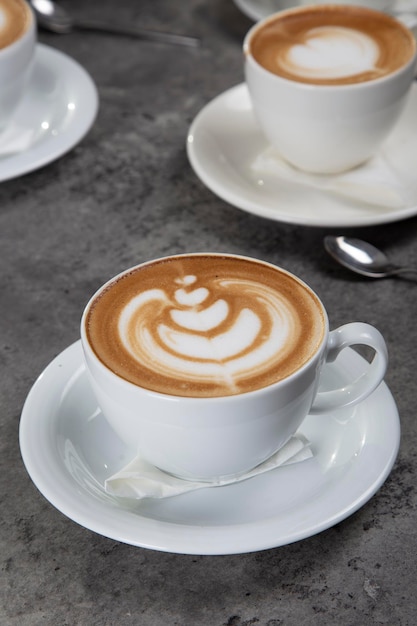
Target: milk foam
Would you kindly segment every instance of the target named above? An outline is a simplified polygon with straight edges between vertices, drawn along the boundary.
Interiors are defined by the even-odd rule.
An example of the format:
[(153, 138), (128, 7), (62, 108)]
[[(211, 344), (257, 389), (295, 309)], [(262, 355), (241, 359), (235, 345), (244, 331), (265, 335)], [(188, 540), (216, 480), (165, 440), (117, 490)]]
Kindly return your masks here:
[(24, 34), (32, 20), (32, 15), (30, 10), (26, 3), (21, 0), (0, 0), (0, 49), (4, 48), (16, 41)]
[(321, 304), (307, 287), (285, 272), (268, 264), (232, 255), (194, 254), (169, 257), (134, 268), (112, 281), (94, 298), (86, 316), (86, 334), (97, 357), (113, 372), (132, 383), (152, 391), (186, 397), (218, 397), (253, 391), (277, 382), (294, 373), (315, 354), (324, 337), (325, 321)]
[(286, 70), (298, 76), (326, 79), (351, 76), (375, 69), (379, 54), (379, 50), (375, 41), (364, 33), (349, 28), (336, 26), (324, 26), (311, 29), (306, 33), (304, 43), (291, 46), (285, 54), (276, 62)]
[(256, 25), (245, 40), (245, 53), (267, 71), (283, 78), (307, 84), (328, 85), (343, 85), (363, 83), (379, 79), (402, 68), (412, 60), (417, 45), (411, 31), (394, 18), (382, 12), (374, 11), (365, 7), (350, 5), (310, 5), (283, 11)]
[[(261, 374), (275, 363), (283, 359), (292, 347), (297, 316), (291, 303), (280, 293), (265, 285), (250, 280), (234, 279), (214, 279), (207, 285), (200, 285), (198, 277), (193, 280), (186, 277), (181, 288), (174, 290), (170, 296), (170, 289), (148, 289), (134, 298), (122, 309), (118, 323), (119, 333), (123, 346), (138, 365), (152, 369), (162, 375), (186, 381), (212, 382), (223, 385), (232, 394), (243, 376)], [(242, 305), (242, 292), (245, 296)]]

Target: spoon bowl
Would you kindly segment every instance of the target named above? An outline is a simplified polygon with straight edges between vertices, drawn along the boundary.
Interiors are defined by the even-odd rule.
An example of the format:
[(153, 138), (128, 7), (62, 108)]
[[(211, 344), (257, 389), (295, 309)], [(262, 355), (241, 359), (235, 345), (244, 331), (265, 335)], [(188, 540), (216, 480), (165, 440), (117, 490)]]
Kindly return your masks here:
[(30, 0), (30, 2), (36, 17), (39, 26), (47, 30), (60, 34), (70, 33), (74, 27), (74, 22), (69, 14), (61, 7), (51, 0)]
[(359, 239), (340, 236), (326, 236), (324, 240), (324, 245), (327, 252), (340, 264), (350, 270), (357, 273), (370, 278), (384, 278), (404, 274), (417, 274), (417, 268), (413, 268), (403, 267), (393, 264), (383, 252), (368, 242)]

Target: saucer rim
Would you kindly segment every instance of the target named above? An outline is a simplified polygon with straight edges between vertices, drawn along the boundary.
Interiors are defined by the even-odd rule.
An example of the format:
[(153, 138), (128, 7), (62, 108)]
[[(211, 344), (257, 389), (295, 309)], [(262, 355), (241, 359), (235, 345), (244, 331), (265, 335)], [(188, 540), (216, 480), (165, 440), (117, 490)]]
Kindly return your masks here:
[[(367, 211), (367, 204), (363, 203), (364, 213), (357, 217), (339, 217), (336, 212), (331, 219), (326, 219), (326, 215), (313, 215), (309, 218), (288, 212), (279, 212), (280, 199), (277, 197), (277, 210), (273, 210), (259, 202), (250, 201), (245, 197), (244, 190), (240, 193), (237, 187), (230, 189), (225, 186), (213, 172), (207, 172), (200, 158), (198, 147), (200, 137), (205, 133), (205, 122), (213, 110), (220, 109), (225, 100), (234, 97), (245, 98), (249, 105), (249, 109), (253, 113), (247, 86), (244, 81), (225, 90), (206, 103), (194, 118), (189, 128), (186, 139), (186, 151), (189, 162), (195, 174), (206, 187), (219, 198), (236, 208), (246, 212), (275, 222), (319, 228), (358, 228), (391, 223), (401, 221), (417, 215), (417, 204), (413, 206), (399, 209), (385, 209), (380, 213)], [(410, 96), (417, 98), (417, 84), (412, 84)], [(259, 128), (258, 134), (260, 138), (261, 132)], [(240, 115), (238, 110), (235, 115)], [(342, 195), (339, 201), (343, 201)]]
[[(271, 11), (269, 11), (268, 6), (271, 5), (271, 0), (264, 1), (264, 0), (254, 2), (250, 0), (233, 0), (237, 8), (247, 17), (253, 21), (256, 22), (260, 21), (275, 13), (279, 13), (287, 9), (291, 8), (291, 5), (280, 7), (278, 1), (276, 9), (271, 6)], [(391, 8), (396, 10), (397, 14), (401, 11), (401, 2), (394, 2), (394, 6)], [(400, 4), (399, 10), (395, 5)], [(265, 6), (265, 11), (261, 8)], [(409, 12), (408, 7), (405, 12)], [(260, 5), (261, 9), (258, 9)]]
[[(3, 157), (0, 161), (0, 182), (5, 182), (32, 172), (41, 168), (60, 158), (71, 150), (87, 135), (94, 123), (99, 109), (99, 97), (97, 87), (87, 70), (77, 61), (65, 53), (53, 47), (37, 42), (35, 50), (34, 64), (48, 69), (52, 67), (56, 68), (55, 75), (58, 71), (63, 78), (65, 84), (72, 86), (76, 85), (76, 91), (81, 94), (83, 106), (79, 107), (65, 134), (58, 137), (52, 137), (48, 134), (40, 141), (22, 152)], [(45, 145), (50, 145), (51, 149), (45, 152)], [(24, 97), (30, 97), (30, 89)]]
[[(250, 19), (255, 22), (259, 21), (276, 12), (279, 12), (285, 9), (276, 8), (270, 13), (267, 9), (267, 3), (265, 3), (266, 11), (259, 10), (258, 3), (254, 3), (246, 0), (233, 0), (237, 8), (245, 15)], [(264, 2), (261, 2), (261, 8), (264, 4)]]
[[(378, 475), (362, 486), (360, 493), (356, 494), (352, 502), (343, 502), (340, 508), (314, 527), (289, 531), (285, 537), (274, 537), (274, 521), (277, 515), (262, 520), (215, 526), (193, 523), (174, 522), (140, 515), (140, 507), (133, 512), (122, 508), (122, 499), (109, 496), (108, 502), (92, 500), (87, 491), (80, 492), (80, 487), (66, 468), (64, 483), (56, 478), (63, 468), (54, 466), (53, 453), (48, 454), (48, 445), (56, 445), (57, 425), (59, 421), (59, 411), (49, 416), (47, 396), (53, 396), (48, 387), (48, 373), (55, 377), (54, 394), (60, 394), (69, 388), (77, 372), (86, 375), (82, 357), (81, 341), (76, 341), (53, 359), (46, 367), (34, 383), (24, 403), (19, 426), (19, 439), (21, 455), (28, 474), (37, 488), (52, 505), (67, 517), (81, 526), (108, 538), (138, 547), (174, 553), (208, 555), (240, 554), (283, 546), (312, 536), (337, 524), (357, 511), (375, 494), (387, 478), (396, 460), (400, 443), (400, 424), (396, 404), (385, 382), (367, 400), (381, 393), (384, 397), (384, 406), (391, 406), (388, 417), (384, 416), (385, 430), (392, 431), (385, 444), (383, 459), (375, 458), (374, 463), (378, 462)], [(344, 369), (364, 363), (364, 359), (350, 348), (340, 355), (346, 359)], [(33, 450), (33, 438), (29, 430), (34, 426), (36, 416), (36, 432), (43, 432), (42, 455)], [(34, 410), (36, 406), (42, 408), (41, 412)], [(101, 514), (93, 516), (95, 509)], [(307, 508), (307, 504), (298, 509)], [(56, 378), (60, 381), (57, 387)], [(206, 489), (199, 492), (200, 496)]]

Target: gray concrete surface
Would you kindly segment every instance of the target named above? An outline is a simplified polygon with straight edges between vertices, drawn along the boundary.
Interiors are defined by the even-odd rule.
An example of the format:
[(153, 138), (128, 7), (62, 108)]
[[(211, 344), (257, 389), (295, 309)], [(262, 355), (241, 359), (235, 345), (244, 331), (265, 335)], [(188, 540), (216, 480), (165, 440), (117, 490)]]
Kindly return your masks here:
[[(413, 626), (417, 613), (416, 508), (417, 426), (416, 417), (417, 285), (403, 280), (369, 282), (337, 268), (321, 247), (326, 229), (287, 225), (253, 216), (223, 202), (202, 185), (191, 170), (185, 152), (185, 139), (190, 123), (204, 104), (228, 87), (243, 81), (241, 42), (250, 22), (230, 0), (184, 0), (180, 3), (125, 0), (92, 2), (62, 0), (64, 5), (85, 14), (111, 18), (118, 9), (121, 19), (199, 35), (204, 43), (199, 50), (183, 49), (124, 39), (75, 33), (64, 37), (42, 34), (39, 39), (78, 60), (92, 75), (100, 94), (100, 111), (92, 131), (74, 150), (43, 169), (0, 185), (0, 419), (1, 585), (0, 624), (6, 626), (294, 626), (300, 624)], [(227, 556), (192, 556), (165, 553), (128, 546), (95, 534), (64, 517), (36, 490), (21, 461), (18, 440), (19, 415), (30, 386), (51, 359), (78, 338), (79, 318), (88, 297), (105, 279), (138, 262), (169, 253), (206, 250), (243, 253), (281, 264), (303, 278), (324, 298), (333, 326), (355, 319), (372, 322), (384, 333), (390, 349), (390, 367), (386, 380), (398, 404), (402, 426), (401, 451), (391, 475), (376, 495), (355, 514), (331, 529), (294, 544), (257, 553)], [(394, 258), (417, 266), (416, 218), (400, 223), (354, 231), (386, 249)]]

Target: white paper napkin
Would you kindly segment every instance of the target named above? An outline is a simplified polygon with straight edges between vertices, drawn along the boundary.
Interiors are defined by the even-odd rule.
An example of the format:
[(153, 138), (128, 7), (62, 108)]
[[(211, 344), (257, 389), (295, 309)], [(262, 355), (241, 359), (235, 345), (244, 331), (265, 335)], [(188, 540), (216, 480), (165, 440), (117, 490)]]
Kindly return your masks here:
[(200, 489), (225, 485), (243, 481), (254, 476), (267, 472), (280, 466), (300, 462), (313, 456), (308, 440), (303, 436), (299, 434), (293, 436), (286, 445), (266, 461), (249, 472), (237, 477), (209, 482), (204, 482), (183, 480), (170, 475), (151, 465), (138, 456), (124, 468), (106, 480), (105, 485), (106, 492), (116, 496), (136, 499), (151, 498), (159, 499), (173, 496)]
[(33, 142), (35, 135), (35, 130), (22, 127), (12, 122), (4, 131), (0, 133), (0, 157), (7, 156), (27, 150)]
[(382, 152), (364, 164), (352, 170), (338, 174), (331, 175), (311, 174), (294, 168), (280, 157), (280, 156), (271, 146), (267, 149), (258, 155), (251, 165), (251, 169), (258, 176), (269, 175), (322, 191), (335, 193), (357, 201), (388, 209), (399, 209), (417, 201), (417, 185), (408, 185)]

